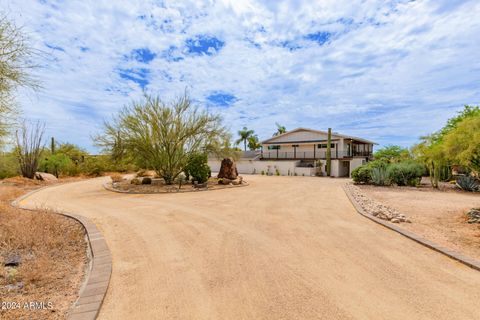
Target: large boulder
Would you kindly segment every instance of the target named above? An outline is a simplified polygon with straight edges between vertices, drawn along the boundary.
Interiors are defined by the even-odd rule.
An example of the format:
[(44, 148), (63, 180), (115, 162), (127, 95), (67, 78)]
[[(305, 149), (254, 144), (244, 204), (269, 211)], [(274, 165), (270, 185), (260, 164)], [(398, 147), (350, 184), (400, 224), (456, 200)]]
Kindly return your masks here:
[(42, 172), (35, 172), (35, 179), (43, 181), (45, 181), (50, 182), (59, 180), (53, 175), (48, 173)]
[(220, 170), (218, 174), (218, 178), (223, 178), (227, 179), (234, 180), (238, 177), (238, 173), (236, 165), (233, 159), (231, 158), (224, 158), (221, 163), (221, 165)]

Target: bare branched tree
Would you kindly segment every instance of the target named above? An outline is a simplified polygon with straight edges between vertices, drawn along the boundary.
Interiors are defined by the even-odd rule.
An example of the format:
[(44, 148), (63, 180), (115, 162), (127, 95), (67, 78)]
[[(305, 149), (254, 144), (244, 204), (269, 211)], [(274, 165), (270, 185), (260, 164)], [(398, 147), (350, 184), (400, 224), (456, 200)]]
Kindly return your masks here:
[(28, 40), (23, 30), (8, 20), (6, 16), (0, 16), (0, 148), (4, 139), (10, 131), (18, 113), (18, 109), (14, 95), (15, 91), (20, 87), (28, 87), (34, 89), (38, 89), (39, 85), (38, 81), (31, 77), (31, 69), (37, 67), (33, 62), (33, 58), (36, 54), (34, 49), (29, 45)]
[(19, 164), (22, 176), (28, 178), (33, 179), (38, 168), (39, 162), (44, 146), (43, 136), (44, 134), (45, 128), (44, 124), (37, 122), (29, 125), (25, 120), (16, 132), (16, 144), (15, 151)]

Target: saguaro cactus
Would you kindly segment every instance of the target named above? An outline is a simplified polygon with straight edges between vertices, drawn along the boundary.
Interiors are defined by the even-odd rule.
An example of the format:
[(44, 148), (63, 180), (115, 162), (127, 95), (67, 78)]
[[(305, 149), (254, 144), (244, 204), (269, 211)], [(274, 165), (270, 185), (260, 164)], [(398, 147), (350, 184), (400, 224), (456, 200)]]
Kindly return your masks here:
[(327, 176), (330, 176), (331, 174), (331, 128), (328, 128), (327, 144), (326, 157), (326, 170)]

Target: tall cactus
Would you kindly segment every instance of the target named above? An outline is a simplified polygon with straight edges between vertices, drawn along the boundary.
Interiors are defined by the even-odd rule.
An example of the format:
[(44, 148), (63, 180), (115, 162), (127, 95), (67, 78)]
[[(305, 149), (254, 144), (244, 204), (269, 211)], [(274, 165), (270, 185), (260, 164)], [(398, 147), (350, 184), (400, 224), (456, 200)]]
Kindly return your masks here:
[(330, 176), (331, 174), (331, 128), (328, 128), (327, 146), (326, 155), (326, 170), (327, 176)]
[(53, 136), (51, 139), (51, 154), (55, 154), (55, 140)]

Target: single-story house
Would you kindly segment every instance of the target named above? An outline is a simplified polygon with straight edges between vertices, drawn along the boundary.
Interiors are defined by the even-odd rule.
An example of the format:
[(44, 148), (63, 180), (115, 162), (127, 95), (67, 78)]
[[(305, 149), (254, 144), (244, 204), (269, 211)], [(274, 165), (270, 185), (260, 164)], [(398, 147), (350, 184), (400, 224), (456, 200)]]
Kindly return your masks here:
[[(327, 132), (305, 128), (298, 128), (260, 142), (262, 146), (261, 151), (250, 151), (244, 152), (242, 158), (237, 161), (237, 166), (239, 173), (248, 174), (256, 174), (291, 175), (299, 175), (312, 176), (319, 173), (326, 174)], [(353, 169), (369, 161), (372, 157), (373, 147), (376, 143), (365, 139), (332, 132), (331, 141), (331, 177), (349, 177)], [(212, 171), (218, 171), (220, 164), (220, 159), (208, 159)]]

